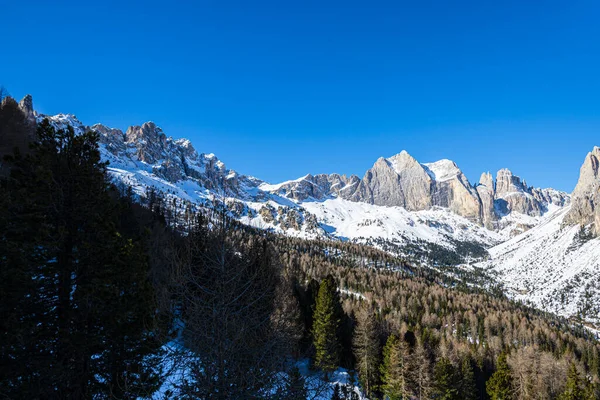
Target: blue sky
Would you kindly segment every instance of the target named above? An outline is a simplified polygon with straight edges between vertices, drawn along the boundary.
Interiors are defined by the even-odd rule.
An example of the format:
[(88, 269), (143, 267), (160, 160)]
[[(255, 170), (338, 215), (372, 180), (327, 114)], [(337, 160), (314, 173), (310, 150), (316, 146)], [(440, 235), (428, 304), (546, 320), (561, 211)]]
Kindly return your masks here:
[(550, 186), (569, 191), (576, 185), (579, 168), (587, 152), (600, 143), (600, 3), (593, 1), (369, 1), (260, 1), (136, 2), (0, 1), (3, 38), (0, 67), (0, 81), (15, 98), (31, 92), (36, 108), (43, 113), (71, 112), (86, 124), (101, 122), (120, 129), (152, 119), (171, 136), (190, 138), (200, 152), (213, 152), (231, 168), (273, 182), (296, 178), (307, 173), (335, 172), (362, 176), (378, 157), (393, 155), (405, 149), (423, 163), (447, 157), (457, 162), (471, 181), (477, 181), (481, 172), (509, 168), (535, 186)]

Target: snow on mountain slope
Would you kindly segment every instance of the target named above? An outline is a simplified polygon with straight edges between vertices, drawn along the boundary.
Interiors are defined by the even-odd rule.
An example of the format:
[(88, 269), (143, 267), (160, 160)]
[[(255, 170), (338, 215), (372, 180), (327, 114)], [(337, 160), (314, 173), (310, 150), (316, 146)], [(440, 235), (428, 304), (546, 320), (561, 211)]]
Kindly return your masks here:
[[(420, 211), (408, 211), (401, 207), (386, 207), (351, 201), (339, 198), (333, 198), (322, 201), (307, 201), (299, 203), (286, 199), (273, 197), (266, 204), (273, 208), (283, 205), (315, 216), (323, 234), (344, 240), (355, 240), (359, 241), (371, 238), (382, 238), (388, 240), (422, 240), (448, 247), (452, 247), (452, 239), (480, 243), (487, 247), (501, 242), (503, 238), (499, 235), (480, 226), (443, 208)], [(266, 203), (247, 202), (248, 206), (256, 211), (253, 218), (245, 217), (240, 220), (245, 223), (255, 226), (269, 228), (280, 231), (280, 227), (262, 216), (261, 210)], [(295, 236), (310, 237), (312, 233), (304, 231), (288, 231), (287, 233)]]
[(563, 226), (563, 220), (570, 210), (570, 206), (562, 208), (556, 208), (534, 228), (488, 250), (490, 254), (489, 260), (475, 264), (476, 266), (497, 271), (501, 280), (515, 299), (529, 301), (541, 308), (567, 317), (576, 316), (593, 323), (600, 323), (600, 238), (593, 238), (586, 233), (586, 229), (579, 226)]
[(426, 163), (421, 165), (427, 168), (427, 171), (433, 179), (439, 182), (447, 181), (454, 178), (461, 173), (461, 172), (457, 165), (452, 161), (447, 159), (443, 159), (433, 163)]

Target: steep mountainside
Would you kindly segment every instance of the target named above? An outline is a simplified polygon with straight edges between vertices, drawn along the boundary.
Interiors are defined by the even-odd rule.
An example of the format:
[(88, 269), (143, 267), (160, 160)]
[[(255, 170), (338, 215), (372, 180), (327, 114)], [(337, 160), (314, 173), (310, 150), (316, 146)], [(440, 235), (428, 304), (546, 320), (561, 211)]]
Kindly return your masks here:
[(565, 316), (575, 316), (594, 323), (600, 323), (600, 238), (594, 238), (588, 228), (575, 225), (565, 225), (566, 216), (572, 212), (572, 208), (568, 206), (551, 212), (548, 218), (528, 231), (488, 250), (490, 254), (490, 259), (476, 264), (477, 267), (497, 271), (499, 280), (505, 284), (509, 294), (520, 300), (533, 302), (537, 307)]
[(573, 193), (573, 205), (565, 220), (566, 225), (576, 224), (589, 225), (592, 232), (596, 235), (600, 235), (600, 147), (594, 147), (593, 151), (588, 154), (580, 170), (580, 177), (576, 187)]
[(555, 208), (533, 228), (503, 243), (489, 249), (490, 259), (476, 264), (478, 267), (497, 271), (499, 278), (516, 298), (532, 302), (539, 307), (569, 317), (574, 316), (596, 324), (600, 323), (600, 240), (598, 228), (600, 224), (600, 177), (599, 170), (600, 148), (596, 147), (587, 156), (581, 168), (579, 181), (572, 195), (572, 203), (562, 208)]

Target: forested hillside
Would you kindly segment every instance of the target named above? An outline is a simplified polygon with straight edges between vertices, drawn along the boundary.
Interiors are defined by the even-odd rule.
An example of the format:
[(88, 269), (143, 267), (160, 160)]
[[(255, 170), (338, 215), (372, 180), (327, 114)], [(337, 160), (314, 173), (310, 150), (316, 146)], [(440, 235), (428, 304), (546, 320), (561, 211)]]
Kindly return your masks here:
[[(456, 269), (446, 271), (416, 266), (368, 245), (347, 242), (298, 239), (252, 228), (233, 220), (219, 201), (201, 207), (174, 203), (159, 191), (138, 197), (126, 187), (115, 187), (106, 174), (107, 165), (101, 161), (97, 132), (75, 133), (74, 129), (58, 130), (46, 120), (36, 126), (8, 96), (0, 107), (0, 148), (3, 158), (0, 175), (0, 397), (10, 399), (134, 399), (141, 398), (234, 399), (271, 398), (275, 399), (334, 398), (356, 398), (357, 394), (344, 387), (312, 393), (296, 367), (297, 360), (309, 358), (312, 368), (323, 372), (326, 380), (339, 366), (355, 371), (363, 395), (373, 399), (595, 399), (599, 398), (600, 344), (587, 329), (557, 317), (509, 300), (498, 290), (486, 290), (471, 283), (484, 277)], [(174, 370), (186, 371), (173, 382)], [(164, 391), (166, 380), (173, 383)]]

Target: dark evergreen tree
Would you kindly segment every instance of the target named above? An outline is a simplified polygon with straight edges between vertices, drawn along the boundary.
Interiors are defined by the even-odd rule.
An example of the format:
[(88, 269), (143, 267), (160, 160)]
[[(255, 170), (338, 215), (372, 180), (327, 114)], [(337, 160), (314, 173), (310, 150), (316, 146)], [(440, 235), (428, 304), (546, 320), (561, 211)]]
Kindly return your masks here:
[(287, 400), (306, 400), (307, 394), (306, 383), (304, 378), (297, 367), (293, 367), (288, 374), (287, 379), (283, 397)]
[(313, 325), (312, 330), (315, 349), (315, 365), (326, 372), (331, 372), (337, 368), (339, 361), (339, 353), (340, 349), (337, 331), (340, 321), (337, 309), (338, 308), (336, 292), (337, 288), (333, 277), (327, 277), (321, 282), (317, 296), (313, 318)]
[(460, 369), (459, 394), (459, 398), (465, 400), (474, 400), (478, 398), (477, 388), (476, 383), (474, 371), (469, 357), (464, 357), (461, 363)]
[(507, 362), (507, 354), (503, 351), (498, 357), (495, 371), (486, 384), (486, 390), (491, 399), (492, 400), (509, 400), (513, 399), (513, 392), (511, 370)]
[(341, 389), (339, 384), (334, 385), (334, 389), (332, 395), (331, 400), (342, 400), (342, 398)]
[(380, 368), (382, 384), (381, 388), (384, 395), (391, 400), (399, 400), (410, 396), (409, 386), (410, 380), (408, 376), (410, 369), (408, 365), (409, 361), (409, 351), (408, 344), (401, 339), (394, 335), (390, 335), (387, 340), (383, 352), (383, 362)]
[(434, 379), (433, 396), (435, 399), (448, 400), (459, 400), (464, 398), (460, 396), (459, 388), (460, 386), (459, 375), (456, 369), (448, 359), (444, 357), (440, 357), (434, 367)]
[(586, 398), (582, 380), (575, 364), (571, 363), (568, 371), (566, 384), (565, 391), (559, 396), (559, 400), (586, 400)]

